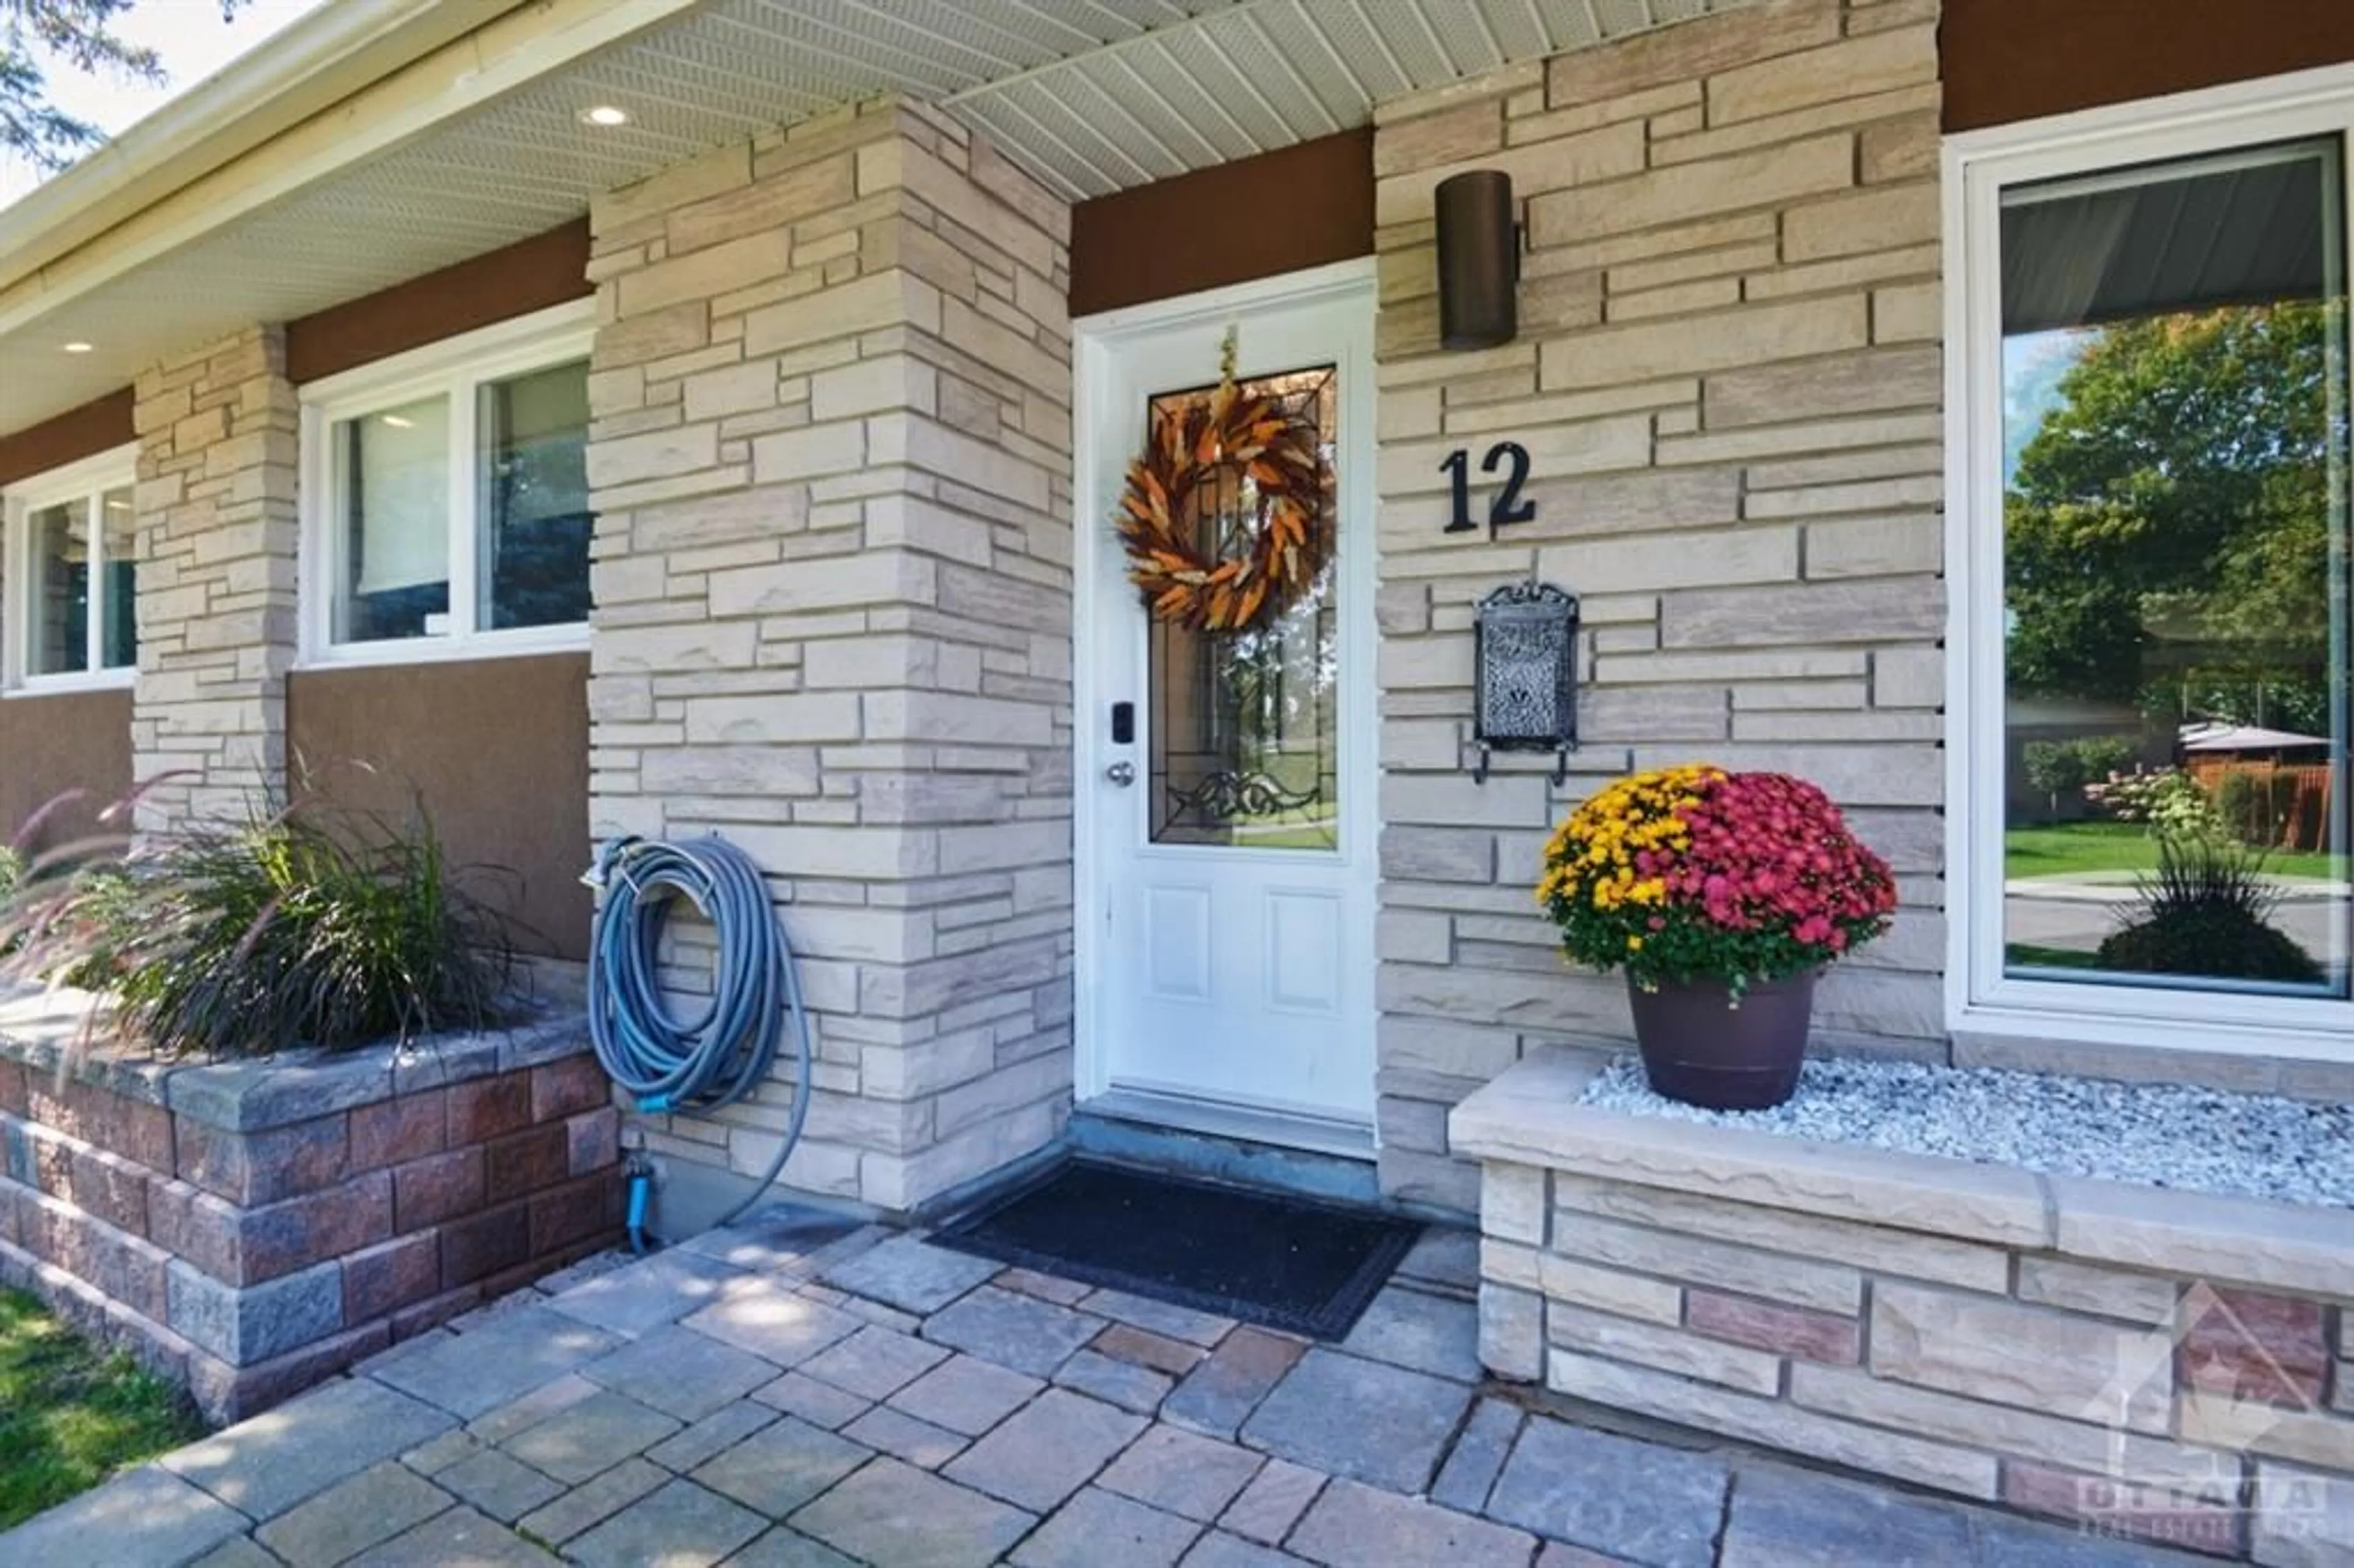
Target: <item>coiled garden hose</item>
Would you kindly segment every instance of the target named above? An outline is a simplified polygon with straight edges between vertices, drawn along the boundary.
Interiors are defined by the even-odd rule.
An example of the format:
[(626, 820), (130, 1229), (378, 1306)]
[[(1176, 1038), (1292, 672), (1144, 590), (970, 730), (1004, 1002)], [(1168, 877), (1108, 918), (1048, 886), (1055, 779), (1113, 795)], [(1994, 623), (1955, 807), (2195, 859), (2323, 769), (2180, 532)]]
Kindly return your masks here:
[[(791, 952), (758, 865), (740, 849), (715, 836), (671, 843), (629, 836), (606, 842), (585, 882), (606, 892), (594, 925), (588, 967), (588, 1022), (593, 1047), (603, 1069), (643, 1113), (708, 1113), (744, 1099), (768, 1077), (789, 1020), (798, 1055), (789, 1128), (758, 1188), (715, 1224), (723, 1227), (739, 1217), (771, 1187), (801, 1136), (809, 1107), (812, 1054), (809, 1026)], [(717, 957), (710, 998), (692, 1017), (678, 1017), (665, 1002), (657, 977), (660, 943), (674, 897), (684, 896), (715, 928)], [(644, 1171), (631, 1170), (632, 1243), (642, 1250)]]

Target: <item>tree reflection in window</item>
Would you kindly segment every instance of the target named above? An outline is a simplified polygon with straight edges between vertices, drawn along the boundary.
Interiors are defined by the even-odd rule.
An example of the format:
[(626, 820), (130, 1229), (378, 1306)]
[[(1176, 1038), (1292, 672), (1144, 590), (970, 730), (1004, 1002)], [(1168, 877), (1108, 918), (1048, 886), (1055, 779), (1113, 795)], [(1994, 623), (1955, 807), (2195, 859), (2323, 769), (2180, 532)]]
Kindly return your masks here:
[(2003, 552), (2007, 780), (2005, 936), (2009, 969), (2039, 978), (2346, 994), (2349, 935), (2344, 787), (2347, 748), (2346, 279), (2333, 206), (2341, 154), (2335, 143), (2299, 143), (2018, 187), (2006, 193), (2003, 220)]

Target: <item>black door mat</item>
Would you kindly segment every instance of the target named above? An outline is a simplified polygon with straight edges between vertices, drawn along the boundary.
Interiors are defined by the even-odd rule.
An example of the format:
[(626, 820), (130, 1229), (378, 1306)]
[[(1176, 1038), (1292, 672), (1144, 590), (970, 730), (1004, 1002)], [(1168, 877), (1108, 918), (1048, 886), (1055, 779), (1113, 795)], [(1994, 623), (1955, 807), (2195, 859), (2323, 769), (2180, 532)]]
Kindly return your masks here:
[(1342, 1339), (1422, 1232), (1418, 1223), (1324, 1202), (1086, 1160), (1071, 1160), (1040, 1179), (959, 1218), (932, 1235), (937, 1243), (970, 1254), (1319, 1339)]

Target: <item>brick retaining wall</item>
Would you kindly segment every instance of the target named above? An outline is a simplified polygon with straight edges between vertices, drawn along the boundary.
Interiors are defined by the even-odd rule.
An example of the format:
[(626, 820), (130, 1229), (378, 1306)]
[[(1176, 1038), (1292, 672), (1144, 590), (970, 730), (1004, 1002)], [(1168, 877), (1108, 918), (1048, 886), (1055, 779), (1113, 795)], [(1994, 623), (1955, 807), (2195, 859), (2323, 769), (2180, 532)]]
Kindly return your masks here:
[(78, 1327), (124, 1347), (188, 1387), (209, 1419), (235, 1421), (355, 1361), (614, 1240), (620, 1223), (617, 1114), (578, 1017), (341, 1056), (186, 1065), (94, 1056), (58, 1072), (79, 1018), (50, 1001), (0, 1004), (0, 1283), (34, 1289)]
[(2354, 1559), (2354, 1212), (2140, 1188), (1601, 1111), (1575, 1105), (1593, 1063), (1567, 1053), (1526, 1063), (1458, 1109), (1456, 1144), (1482, 1157), (1481, 1360), (1491, 1372), (1578, 1398), (2085, 1525), (2286, 1568)]

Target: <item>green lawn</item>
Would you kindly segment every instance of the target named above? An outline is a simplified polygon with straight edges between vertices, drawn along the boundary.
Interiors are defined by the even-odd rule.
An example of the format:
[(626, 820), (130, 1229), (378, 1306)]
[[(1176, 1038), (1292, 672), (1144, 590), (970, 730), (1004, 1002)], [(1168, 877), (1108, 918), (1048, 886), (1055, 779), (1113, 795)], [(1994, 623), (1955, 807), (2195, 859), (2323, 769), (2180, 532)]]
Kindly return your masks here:
[[(2087, 874), (2151, 872), (2157, 869), (2157, 845), (2139, 824), (2111, 821), (2083, 821), (2010, 830), (2006, 832), (2006, 875), (2008, 879), (2080, 876)], [(2274, 853), (2264, 859), (2264, 869), (2281, 876), (2327, 878), (2344, 876), (2344, 858), (2313, 853)]]
[(2076, 949), (2053, 948), (2032, 944), (2010, 943), (2005, 948), (2006, 962), (2009, 966), (2092, 969), (2100, 968), (2096, 953)]
[(66, 1330), (28, 1294), (0, 1290), (0, 1531), (101, 1482), (115, 1472), (200, 1436), (205, 1429), (177, 1387), (136, 1367), (126, 1356), (104, 1353)]

